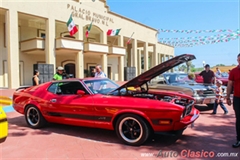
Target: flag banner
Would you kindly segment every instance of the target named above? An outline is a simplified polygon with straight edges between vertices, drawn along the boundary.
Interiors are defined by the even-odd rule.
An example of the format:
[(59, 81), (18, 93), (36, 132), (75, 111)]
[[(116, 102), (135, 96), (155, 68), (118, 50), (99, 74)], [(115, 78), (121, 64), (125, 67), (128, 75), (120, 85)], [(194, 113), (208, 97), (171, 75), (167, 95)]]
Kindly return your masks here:
[(130, 43), (132, 39), (132, 35), (133, 37), (134, 31), (131, 36), (127, 42), (127, 44), (131, 44)]
[(240, 29), (233, 30), (229, 29), (223, 29), (207, 30), (175, 30), (163, 29), (159, 29), (160, 32), (171, 33), (213, 33), (222, 32), (226, 32), (230, 33), (235, 32), (240, 33)]
[(71, 14), (69, 19), (67, 23), (68, 30), (71, 36), (73, 36), (77, 31), (78, 33), (78, 30), (72, 18), (72, 14)]
[(185, 41), (164, 41), (160, 42), (162, 43), (176, 47), (191, 47), (199, 45), (214, 44), (225, 42), (230, 42), (228, 41), (236, 40), (240, 38), (240, 34), (236, 34), (238, 35), (230, 36), (220, 37), (213, 39), (204, 39), (192, 41), (187, 40)]
[(110, 36), (114, 36), (118, 35), (121, 29), (117, 29), (113, 30), (114, 29), (110, 29), (107, 31), (107, 35)]
[(90, 25), (89, 25), (85, 34), (86, 38), (88, 38), (90, 31), (92, 27), (92, 21)]
[(227, 34), (229, 35), (218, 36), (220, 35), (215, 36), (207, 37), (209, 36), (200, 37), (199, 36), (197, 40), (196, 38), (194, 39), (189, 38), (191, 39), (188, 38), (186, 39), (179, 38), (178, 40), (174, 38), (173, 40), (169, 39), (171, 40), (166, 39), (158, 41), (161, 42), (165, 42), (169, 43), (172, 42), (172, 43), (177, 42), (183, 43), (192, 42), (204, 41), (209, 40), (216, 40), (224, 38), (237, 36), (239, 34)]
[(211, 39), (217, 37), (233, 36), (239, 34), (236, 32), (229, 34), (219, 34), (211, 36), (202, 36), (188, 37), (182, 37), (168, 38), (159, 38), (160, 42), (162, 40), (183, 40), (198, 39)]

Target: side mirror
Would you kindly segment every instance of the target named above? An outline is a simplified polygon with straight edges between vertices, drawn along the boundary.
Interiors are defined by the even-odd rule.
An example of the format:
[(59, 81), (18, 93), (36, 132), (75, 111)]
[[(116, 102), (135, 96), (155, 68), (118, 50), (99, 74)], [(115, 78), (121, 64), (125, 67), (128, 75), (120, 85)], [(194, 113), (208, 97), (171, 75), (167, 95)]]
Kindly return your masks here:
[(84, 94), (85, 96), (85, 91), (81, 90), (77, 90), (77, 95), (83, 96)]

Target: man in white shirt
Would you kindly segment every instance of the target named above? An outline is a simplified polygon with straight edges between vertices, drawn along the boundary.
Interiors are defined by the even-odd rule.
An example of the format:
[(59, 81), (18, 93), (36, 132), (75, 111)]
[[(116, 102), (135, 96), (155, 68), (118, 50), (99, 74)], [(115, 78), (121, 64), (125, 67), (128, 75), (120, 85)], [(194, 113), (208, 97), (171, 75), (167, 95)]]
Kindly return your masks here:
[[(97, 65), (95, 69), (96, 69), (95, 76), (95, 78), (106, 78), (107, 77), (105, 73), (102, 71), (101, 66), (102, 65)], [(106, 85), (102, 85), (101, 82), (94, 82), (93, 89), (96, 90), (100, 90), (106, 88)]]
[(96, 69), (95, 76), (95, 78), (103, 78), (108, 77), (106, 75), (102, 70), (101, 65), (97, 65), (95, 69)]

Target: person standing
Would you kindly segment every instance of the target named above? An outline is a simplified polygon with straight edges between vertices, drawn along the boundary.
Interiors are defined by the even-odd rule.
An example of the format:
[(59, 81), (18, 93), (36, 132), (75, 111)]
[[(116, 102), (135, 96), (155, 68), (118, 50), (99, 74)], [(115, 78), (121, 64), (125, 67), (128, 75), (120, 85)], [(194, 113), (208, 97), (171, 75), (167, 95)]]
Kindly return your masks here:
[(232, 104), (230, 97), (231, 91), (232, 91), (232, 87), (234, 88), (233, 97), (233, 108), (235, 113), (236, 121), (236, 126), (237, 142), (232, 145), (233, 149), (234, 148), (240, 147), (240, 52), (237, 57), (238, 65), (238, 66), (232, 69), (230, 73), (228, 82), (227, 91), (227, 95), (226, 100), (227, 98), (227, 104), (230, 105)]
[(60, 66), (57, 68), (57, 72), (55, 75), (54, 73), (53, 80), (62, 80), (63, 78), (63, 74), (64, 68)]
[[(106, 75), (102, 70), (101, 65), (96, 65), (95, 70), (95, 76), (93, 77), (98, 78), (106, 78), (107, 76)], [(93, 89), (96, 90), (100, 90), (106, 88), (106, 86), (107, 85), (103, 84), (103, 82), (94, 82)]]
[(33, 86), (36, 86), (40, 84), (41, 82), (39, 78), (39, 74), (40, 74), (38, 70), (34, 70), (34, 77), (33, 75), (32, 80)]
[(216, 71), (216, 75), (220, 77), (221, 77), (221, 72), (219, 68), (217, 66)]
[(102, 70), (102, 69), (101, 65), (96, 65), (95, 70), (96, 68), (95, 76), (93, 77), (98, 78), (103, 78), (108, 77), (106, 75)]
[(62, 77), (62, 79), (69, 79), (69, 75), (67, 74), (65, 70), (63, 70)]
[(208, 84), (215, 84), (215, 75), (213, 71), (211, 70), (210, 69), (210, 65), (208, 64), (205, 65), (205, 70), (200, 73), (199, 75), (203, 77), (203, 83)]
[(227, 109), (223, 103), (223, 95), (222, 82), (221, 80), (217, 80), (216, 83), (217, 88), (215, 89), (216, 95), (216, 99), (214, 105), (213, 111), (212, 114), (216, 114), (217, 112), (217, 108), (219, 104), (224, 111), (224, 114), (228, 114), (228, 110)]

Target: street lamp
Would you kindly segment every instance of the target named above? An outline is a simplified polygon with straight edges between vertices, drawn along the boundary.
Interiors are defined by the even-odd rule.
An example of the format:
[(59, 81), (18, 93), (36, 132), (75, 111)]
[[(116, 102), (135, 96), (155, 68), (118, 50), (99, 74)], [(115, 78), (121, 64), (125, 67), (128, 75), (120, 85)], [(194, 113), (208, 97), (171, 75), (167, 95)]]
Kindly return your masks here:
[(205, 67), (205, 61), (201, 62), (203, 63), (203, 67)]

